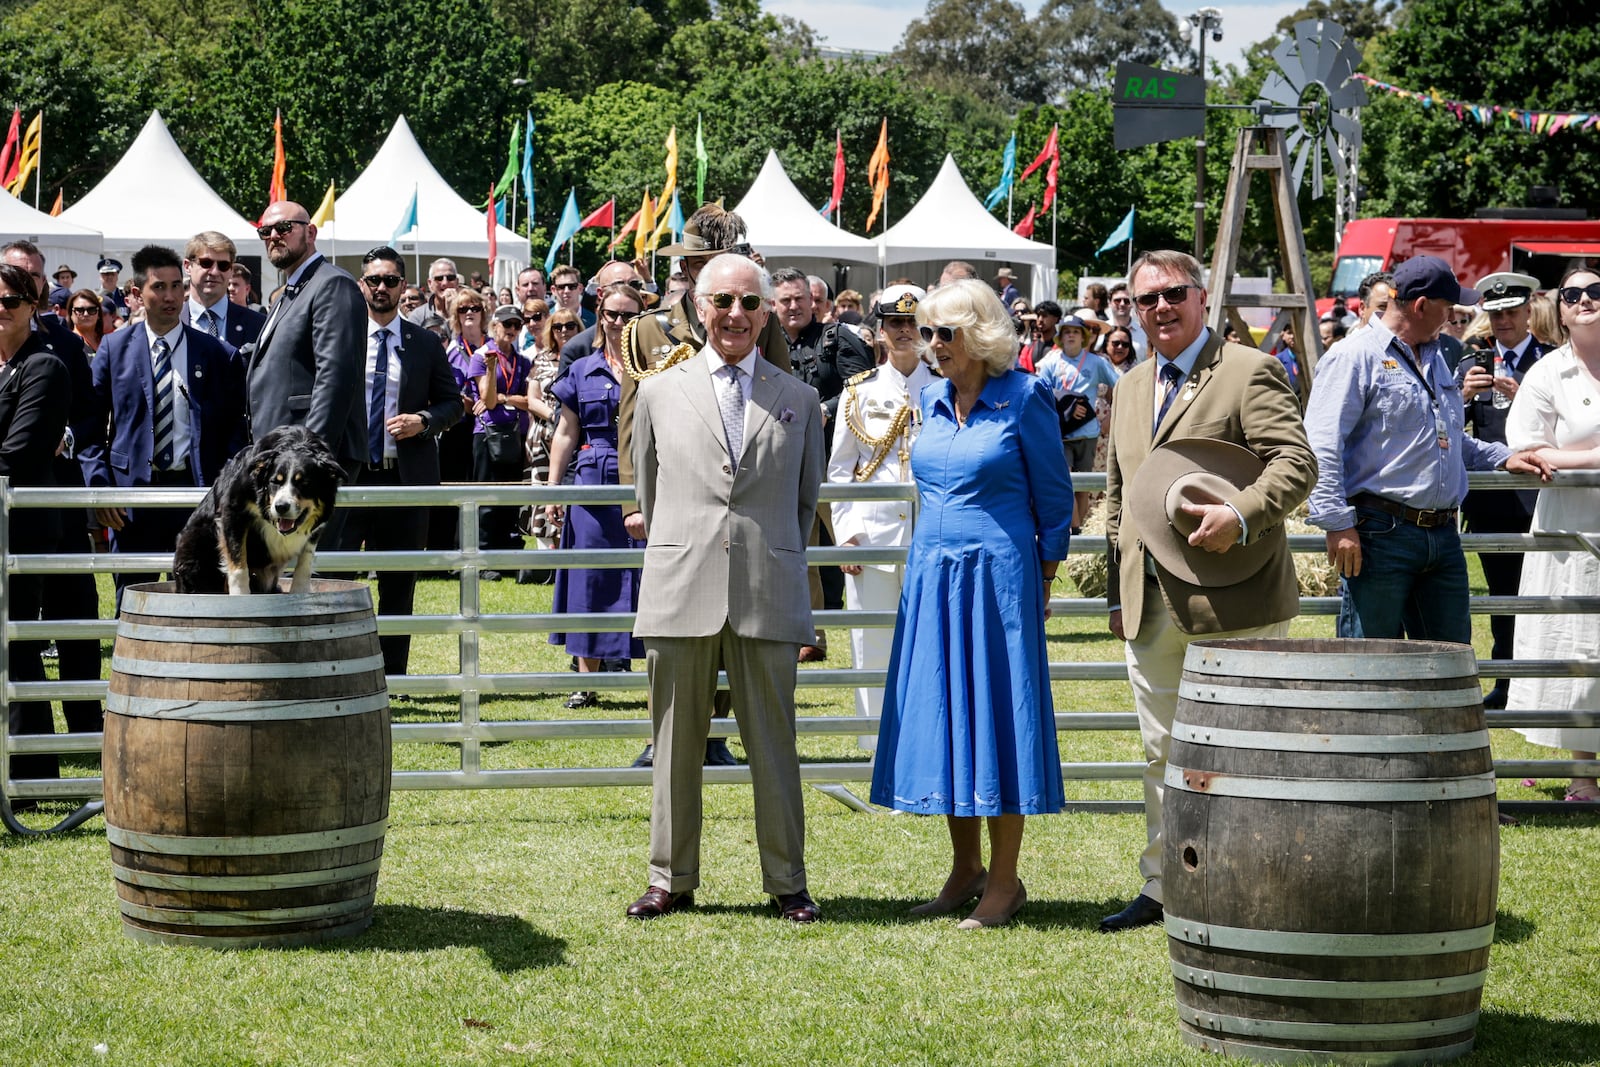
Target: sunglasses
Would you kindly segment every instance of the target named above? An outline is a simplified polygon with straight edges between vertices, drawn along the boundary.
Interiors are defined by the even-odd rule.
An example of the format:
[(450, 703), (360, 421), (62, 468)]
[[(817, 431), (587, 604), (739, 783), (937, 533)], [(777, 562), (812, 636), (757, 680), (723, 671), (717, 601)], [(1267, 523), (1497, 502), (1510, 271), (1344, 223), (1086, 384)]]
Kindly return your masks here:
[(553, 332), (578, 332), (581, 326), (575, 322), (553, 323), (551, 328)]
[(545, 313), (525, 314), (525, 322), (538, 323), (544, 321), (546, 317)]
[(1191, 283), (1168, 288), (1154, 293), (1141, 294), (1133, 298), (1139, 307), (1146, 309), (1154, 309), (1163, 298), (1169, 306), (1176, 306), (1186, 302), (1189, 290), (1199, 288)]
[(759, 293), (749, 293), (740, 295), (724, 292), (712, 293), (708, 298), (710, 303), (719, 310), (729, 310), (737, 300), (742, 309), (748, 312), (754, 312), (764, 304), (764, 299)]
[(19, 294), (0, 294), (0, 307), (4, 307), (8, 311), (15, 310), (21, 306), (32, 303)]
[(86, 316), (99, 314), (101, 309), (99, 307), (78, 306), (71, 308), (71, 314)]
[(1464, 327), (1468, 325), (1472, 322), (1472, 316), (1465, 316), (1463, 317), (1453, 317), (1449, 320), (1451, 324), (1457, 327)]
[(953, 342), (958, 328), (943, 325), (935, 326), (924, 326), (919, 327), (919, 335), (924, 343), (931, 344), (937, 338), (940, 343), (949, 345)]
[(1131, 305), (1133, 301), (1130, 297), (1124, 296), (1119, 296), (1111, 298), (1111, 304), (1119, 306), (1124, 306)]
[(1582, 297), (1587, 296), (1591, 302), (1600, 303), (1600, 283), (1592, 283), (1584, 287), (1572, 286), (1563, 287), (1559, 291), (1560, 298), (1563, 303), (1569, 305), (1577, 305)]
[(600, 313), (603, 318), (608, 322), (620, 324), (625, 322), (635, 314), (627, 310), (601, 309)]
[(1130, 348), (1132, 344), (1128, 341), (1124, 340), (1112, 340), (1107, 342), (1107, 347)]
[(481, 314), (485, 311), (482, 305), (466, 305), (461, 306), (456, 309), (458, 315), (471, 314)]
[(453, 273), (443, 273), (430, 276), (432, 281), (454, 281), (458, 280), (458, 275)]
[(401, 286), (404, 280), (401, 276), (394, 274), (372, 274), (363, 276), (362, 280), (371, 288), (395, 288)]
[(275, 223), (259, 226), (256, 231), (260, 239), (266, 240), (275, 235), (280, 237), (288, 235), (296, 226), (309, 226), (309, 220), (282, 220)]
[(552, 287), (553, 289), (566, 291), (582, 288), (582, 284), (578, 282), (567, 282), (563, 283), (555, 283)]
[(499, 325), (509, 330), (514, 331), (520, 330), (523, 325), (522, 319), (510, 319), (498, 320)]
[(214, 260), (208, 257), (202, 257), (193, 261), (200, 269), (208, 271), (214, 269), (223, 273), (230, 272), (234, 264), (230, 260)]

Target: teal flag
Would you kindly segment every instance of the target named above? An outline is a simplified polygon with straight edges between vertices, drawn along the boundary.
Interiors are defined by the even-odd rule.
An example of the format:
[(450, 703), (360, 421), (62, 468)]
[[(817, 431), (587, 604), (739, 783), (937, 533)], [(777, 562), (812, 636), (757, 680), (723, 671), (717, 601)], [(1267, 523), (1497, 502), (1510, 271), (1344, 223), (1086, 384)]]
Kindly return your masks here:
[(1131, 240), (1133, 236), (1134, 222), (1134, 209), (1130, 208), (1126, 215), (1118, 226), (1097, 251), (1097, 255)]
[(391, 243), (398, 244), (402, 237), (416, 230), (418, 226), (418, 198), (417, 189), (414, 184), (413, 195), (409, 198), (409, 203), (392, 234)]
[(528, 228), (531, 233), (533, 226), (535, 199), (533, 173), (532, 169), (533, 145), (535, 127), (534, 120), (529, 109), (525, 116), (526, 128), (522, 146), (521, 178), (527, 202), (527, 212)]
[(1003, 173), (999, 183), (986, 197), (984, 204), (985, 210), (992, 210), (1001, 202), (1005, 200), (1012, 187), (1014, 177), (1016, 158), (1016, 137), (1014, 132), (1008, 141), (1003, 157)]
[(575, 197), (575, 189), (569, 189), (569, 194), (551, 244), (545, 263), (546, 274), (553, 269), (560, 247), (574, 236), (580, 229), (581, 221)]

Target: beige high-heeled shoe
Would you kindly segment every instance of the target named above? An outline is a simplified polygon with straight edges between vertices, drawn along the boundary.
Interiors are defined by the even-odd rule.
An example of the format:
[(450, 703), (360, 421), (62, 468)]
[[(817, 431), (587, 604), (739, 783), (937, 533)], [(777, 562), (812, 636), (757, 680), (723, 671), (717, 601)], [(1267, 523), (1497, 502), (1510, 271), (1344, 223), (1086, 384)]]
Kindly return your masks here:
[(1018, 893), (1009, 907), (1001, 915), (990, 917), (971, 916), (958, 924), (956, 929), (965, 930), (973, 930), (1003, 926), (1008, 924), (1027, 901), (1026, 887), (1019, 881)]
[(936, 898), (923, 904), (912, 907), (908, 913), (913, 917), (936, 917), (950, 914), (973, 900), (981, 897), (987, 887), (987, 870), (980, 870), (976, 876), (957, 894), (952, 898)]

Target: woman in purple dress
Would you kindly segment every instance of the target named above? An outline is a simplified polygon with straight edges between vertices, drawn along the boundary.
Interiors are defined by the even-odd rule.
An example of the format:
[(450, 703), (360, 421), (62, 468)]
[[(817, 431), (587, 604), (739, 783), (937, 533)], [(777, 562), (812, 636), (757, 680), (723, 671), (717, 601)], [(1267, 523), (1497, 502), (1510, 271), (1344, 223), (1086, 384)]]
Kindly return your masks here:
[[(617, 426), (622, 375), (621, 338), (624, 323), (645, 309), (639, 290), (621, 283), (608, 286), (599, 296), (596, 345), (589, 354), (573, 361), (567, 372), (550, 387), (550, 393), (560, 404), (560, 420), (550, 446), (549, 486), (561, 486), (570, 464), (576, 485), (618, 485)], [(630, 612), (637, 610), (639, 574), (638, 568), (559, 569), (552, 598), (555, 613)], [(568, 509), (560, 540), (560, 548), (633, 548), (642, 546), (626, 534), (620, 505), (574, 506)], [(629, 633), (552, 632), (549, 639), (577, 658), (580, 673), (601, 671), (604, 660), (628, 660), (644, 656), (642, 644)], [(565, 706), (575, 709), (597, 704), (595, 692), (579, 690), (569, 697)], [(553, 504), (547, 509), (550, 522), (558, 521), (561, 508)]]

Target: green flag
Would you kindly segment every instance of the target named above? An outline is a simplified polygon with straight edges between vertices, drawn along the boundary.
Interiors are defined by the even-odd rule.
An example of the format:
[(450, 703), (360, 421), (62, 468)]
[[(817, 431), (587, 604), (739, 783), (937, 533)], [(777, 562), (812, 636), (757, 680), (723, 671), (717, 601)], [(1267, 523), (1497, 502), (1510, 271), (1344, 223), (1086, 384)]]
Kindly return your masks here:
[(696, 207), (704, 202), (704, 188), (708, 159), (703, 142), (701, 117), (697, 114), (697, 127), (695, 143), (696, 173)]
[(503, 197), (511, 187), (520, 171), (521, 163), (521, 124), (516, 122), (513, 126), (508, 152), (508, 157), (505, 169), (493, 189), (493, 198)]

